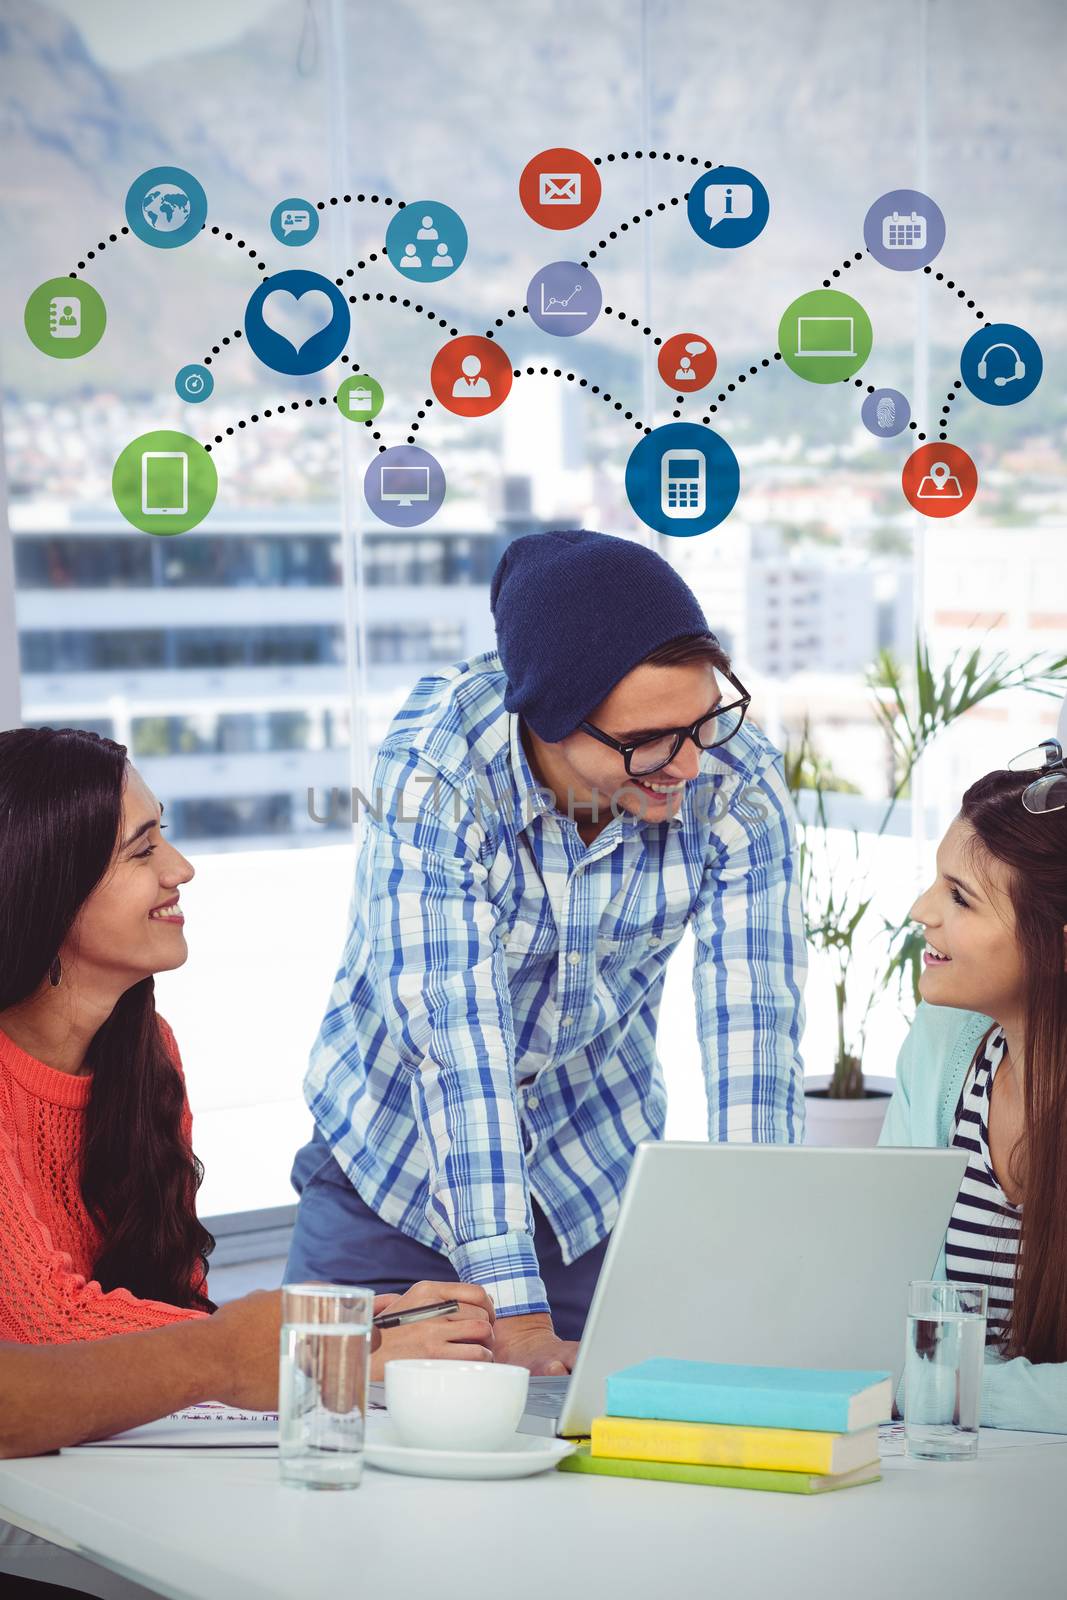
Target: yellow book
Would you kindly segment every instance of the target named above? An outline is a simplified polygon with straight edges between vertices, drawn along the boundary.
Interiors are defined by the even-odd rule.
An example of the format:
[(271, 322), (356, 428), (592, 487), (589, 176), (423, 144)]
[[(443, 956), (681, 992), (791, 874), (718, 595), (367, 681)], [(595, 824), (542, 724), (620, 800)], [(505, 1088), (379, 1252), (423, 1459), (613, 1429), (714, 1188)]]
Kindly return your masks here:
[(592, 1421), (591, 1455), (595, 1457), (829, 1474), (846, 1473), (878, 1461), (878, 1428), (872, 1427), (845, 1434), (836, 1433), (607, 1416)]

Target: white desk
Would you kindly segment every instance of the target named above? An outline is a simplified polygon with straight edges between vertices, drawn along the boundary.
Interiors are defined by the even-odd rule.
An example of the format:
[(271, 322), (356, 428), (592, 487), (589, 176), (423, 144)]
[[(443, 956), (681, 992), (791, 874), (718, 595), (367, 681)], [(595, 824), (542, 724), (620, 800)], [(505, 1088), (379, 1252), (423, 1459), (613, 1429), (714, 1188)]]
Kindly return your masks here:
[(497, 1595), (502, 1600), (638, 1600), (719, 1596), (726, 1600), (863, 1595), (871, 1600), (924, 1600), (964, 1592), (970, 1600), (1020, 1594), (1032, 1600), (1063, 1596), (1067, 1584), (1063, 1519), (1067, 1493), (1067, 1444), (990, 1451), (971, 1465), (885, 1464), (882, 1482), (819, 1498), (550, 1474), (511, 1483), (469, 1483), (407, 1478), (366, 1469), (362, 1487), (352, 1492), (311, 1492), (281, 1487), (275, 1461), (85, 1455), (0, 1462), (0, 1515), (67, 1544), (174, 1600), (447, 1600)]

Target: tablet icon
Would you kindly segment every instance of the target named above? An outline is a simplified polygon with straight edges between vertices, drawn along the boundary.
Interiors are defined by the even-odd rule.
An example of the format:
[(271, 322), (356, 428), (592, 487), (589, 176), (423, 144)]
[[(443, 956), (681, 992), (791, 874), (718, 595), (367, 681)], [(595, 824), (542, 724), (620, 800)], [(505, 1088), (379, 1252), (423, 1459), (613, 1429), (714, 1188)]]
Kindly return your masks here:
[(145, 451), (141, 459), (141, 515), (166, 515), (185, 516), (188, 510), (188, 485), (189, 457), (185, 451)]

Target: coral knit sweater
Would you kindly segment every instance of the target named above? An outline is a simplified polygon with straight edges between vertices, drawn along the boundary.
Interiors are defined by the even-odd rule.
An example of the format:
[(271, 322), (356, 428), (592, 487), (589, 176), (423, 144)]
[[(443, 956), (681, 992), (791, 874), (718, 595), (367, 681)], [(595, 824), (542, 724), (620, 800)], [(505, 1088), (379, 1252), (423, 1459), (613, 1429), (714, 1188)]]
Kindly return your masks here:
[[(84, 1119), (91, 1089), (91, 1075), (76, 1076), (56, 1070), (27, 1054), (0, 1030), (0, 1340), (31, 1344), (72, 1342), (149, 1329), (205, 1314), (135, 1297), (123, 1288), (105, 1293), (90, 1276), (101, 1238), (84, 1205), (79, 1186)], [(180, 1073), (180, 1058), (170, 1028), (160, 1018), (160, 1029)], [(187, 1139), (191, 1133), (191, 1119), (187, 1103), (183, 1123)]]

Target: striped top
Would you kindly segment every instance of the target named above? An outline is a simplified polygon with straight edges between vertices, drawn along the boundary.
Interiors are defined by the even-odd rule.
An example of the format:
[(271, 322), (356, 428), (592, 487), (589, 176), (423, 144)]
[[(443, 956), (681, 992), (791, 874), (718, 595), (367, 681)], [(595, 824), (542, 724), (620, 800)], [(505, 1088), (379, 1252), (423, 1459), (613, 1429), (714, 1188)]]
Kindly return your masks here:
[(988, 1109), (993, 1079), (1007, 1049), (1003, 1031), (997, 1027), (979, 1047), (962, 1089), (953, 1124), (952, 1145), (968, 1152), (968, 1163), (950, 1222), (945, 1245), (947, 1279), (987, 1285), (988, 1293), (987, 1346), (1002, 1342), (1012, 1304), (1021, 1208), (1011, 1205), (994, 1173), (988, 1142)]
[(530, 770), (499, 655), (488, 653), (420, 679), (381, 744), (362, 824), (350, 930), (304, 1088), (312, 1115), (359, 1195), (385, 1222), (449, 1256), (461, 1280), (485, 1284), (503, 1315), (549, 1309), (533, 1246), (532, 1194), (545, 1212), (568, 1264), (589, 1250), (613, 1228), (637, 1144), (664, 1133), (666, 1095), (655, 1039), (666, 964), (689, 926), (695, 935), (693, 990), (713, 1141), (799, 1142), (804, 1110), (800, 1053), (806, 955), (792, 806), (780, 753), (748, 722), (728, 744), (703, 753), (676, 820), (652, 823), (621, 812), (589, 846)]

